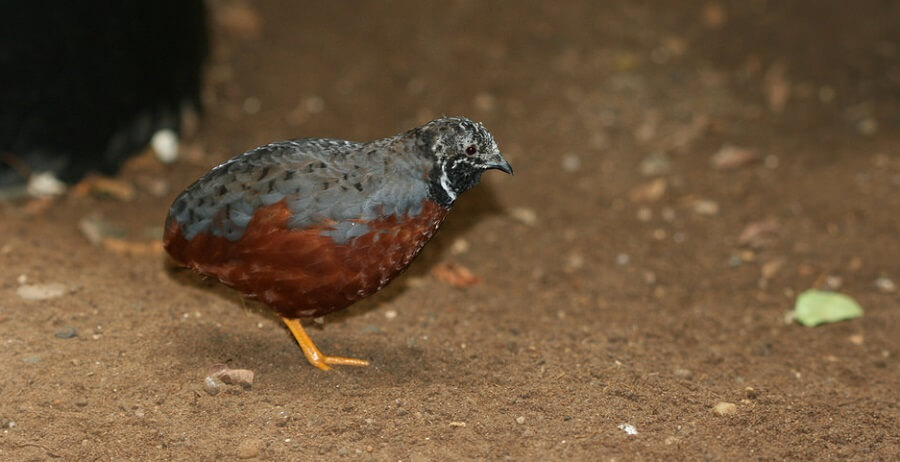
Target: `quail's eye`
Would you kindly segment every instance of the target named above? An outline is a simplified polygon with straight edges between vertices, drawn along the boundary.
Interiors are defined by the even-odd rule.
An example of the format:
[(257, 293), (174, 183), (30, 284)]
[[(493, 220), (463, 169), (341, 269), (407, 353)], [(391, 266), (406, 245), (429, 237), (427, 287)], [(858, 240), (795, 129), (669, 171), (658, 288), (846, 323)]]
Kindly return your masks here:
[(477, 149), (475, 145), (471, 145), (467, 147), (465, 151), (467, 155), (474, 155), (477, 151)]

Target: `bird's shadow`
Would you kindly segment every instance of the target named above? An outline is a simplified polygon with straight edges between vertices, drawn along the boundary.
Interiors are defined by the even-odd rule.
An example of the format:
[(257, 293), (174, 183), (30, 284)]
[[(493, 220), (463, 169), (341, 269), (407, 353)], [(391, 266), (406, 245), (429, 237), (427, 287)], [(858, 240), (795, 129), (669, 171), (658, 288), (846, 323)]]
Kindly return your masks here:
[[(388, 304), (406, 290), (405, 281), (412, 278), (425, 276), (436, 263), (442, 260), (448, 248), (478, 222), (486, 217), (503, 213), (490, 184), (482, 184), (463, 195), (458, 199), (442, 225), (440, 230), (406, 271), (377, 293), (352, 305), (346, 309), (327, 315), (326, 320), (333, 322), (337, 322), (365, 314), (382, 304)], [(280, 317), (261, 302), (244, 297), (236, 291), (220, 283), (216, 279), (201, 275), (179, 266), (168, 257), (163, 263), (165, 270), (174, 281), (181, 285), (201, 289), (273, 321), (280, 323)]]

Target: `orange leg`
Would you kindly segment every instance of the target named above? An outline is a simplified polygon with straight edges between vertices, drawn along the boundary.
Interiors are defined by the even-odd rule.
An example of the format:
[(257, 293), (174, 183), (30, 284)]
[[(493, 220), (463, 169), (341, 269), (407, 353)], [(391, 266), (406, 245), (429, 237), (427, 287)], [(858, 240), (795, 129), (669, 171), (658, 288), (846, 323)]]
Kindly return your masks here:
[(331, 356), (325, 356), (314, 344), (305, 331), (298, 319), (281, 318), (291, 332), (298, 343), (310, 364), (322, 370), (329, 370), (331, 365), (368, 366), (370, 362), (360, 359)]

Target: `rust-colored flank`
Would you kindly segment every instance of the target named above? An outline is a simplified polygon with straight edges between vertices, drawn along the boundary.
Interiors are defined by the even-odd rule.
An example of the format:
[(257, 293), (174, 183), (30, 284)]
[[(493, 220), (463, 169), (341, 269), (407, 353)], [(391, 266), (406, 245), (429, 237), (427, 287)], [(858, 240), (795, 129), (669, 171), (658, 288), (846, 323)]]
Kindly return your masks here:
[(286, 224), (292, 213), (282, 201), (260, 209), (254, 214), (243, 236), (236, 242), (204, 231), (189, 241), (185, 239), (177, 222), (170, 220), (165, 231), (164, 246), (176, 261), (201, 273), (217, 277), (223, 283), (264, 302), (285, 318), (320, 316), (340, 309), (379, 290), (406, 267), (433, 235), (449, 210), (431, 201), (425, 201), (422, 212), (412, 217), (390, 217), (367, 222), (370, 232), (350, 240), (345, 244), (338, 244), (323, 232), (331, 228), (328, 224), (304, 229), (290, 229)]

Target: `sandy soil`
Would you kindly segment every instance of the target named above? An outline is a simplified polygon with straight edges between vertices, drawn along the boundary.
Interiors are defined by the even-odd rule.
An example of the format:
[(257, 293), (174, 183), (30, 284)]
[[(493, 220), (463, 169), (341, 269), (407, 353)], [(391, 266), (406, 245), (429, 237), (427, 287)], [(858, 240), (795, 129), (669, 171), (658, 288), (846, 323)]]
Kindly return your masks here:
[[(895, 460), (900, 451), (898, 339), (900, 258), (900, 8), (896, 2), (685, 2), (667, 9), (654, 2), (449, 2), (257, 2), (250, 5), (213, 1), (214, 55), (210, 64), (206, 114), (175, 165), (164, 166), (145, 156), (115, 179), (137, 190), (133, 198), (70, 194), (50, 202), (0, 203), (0, 460), (410, 460)], [(381, 293), (309, 329), (323, 351), (368, 358), (373, 366), (323, 372), (309, 366), (279, 321), (217, 284), (171, 268), (150, 239), (159, 235), (167, 206), (178, 191), (217, 162), (267, 141), (310, 135), (363, 140), (390, 135), (442, 114), (466, 115), (486, 123), (515, 168), (516, 177), (490, 173), (479, 187), (463, 196), (433, 243), (403, 277)], [(859, 300), (866, 313), (859, 319), (809, 329), (784, 320), (798, 293), (812, 287), (836, 289)], [(223, 386), (216, 396), (204, 392), (204, 376), (216, 362), (255, 371), (253, 387)], [(461, 264), (481, 280), (462, 289), (435, 277), (433, 269)], [(710, 164), (711, 157), (727, 144), (758, 157), (723, 171)], [(123, 240), (91, 245), (78, 223), (118, 226)], [(39, 302), (21, 298), (23, 285), (61, 283), (62, 295)], [(771, 222), (769, 232), (743, 237), (747, 225)]]

